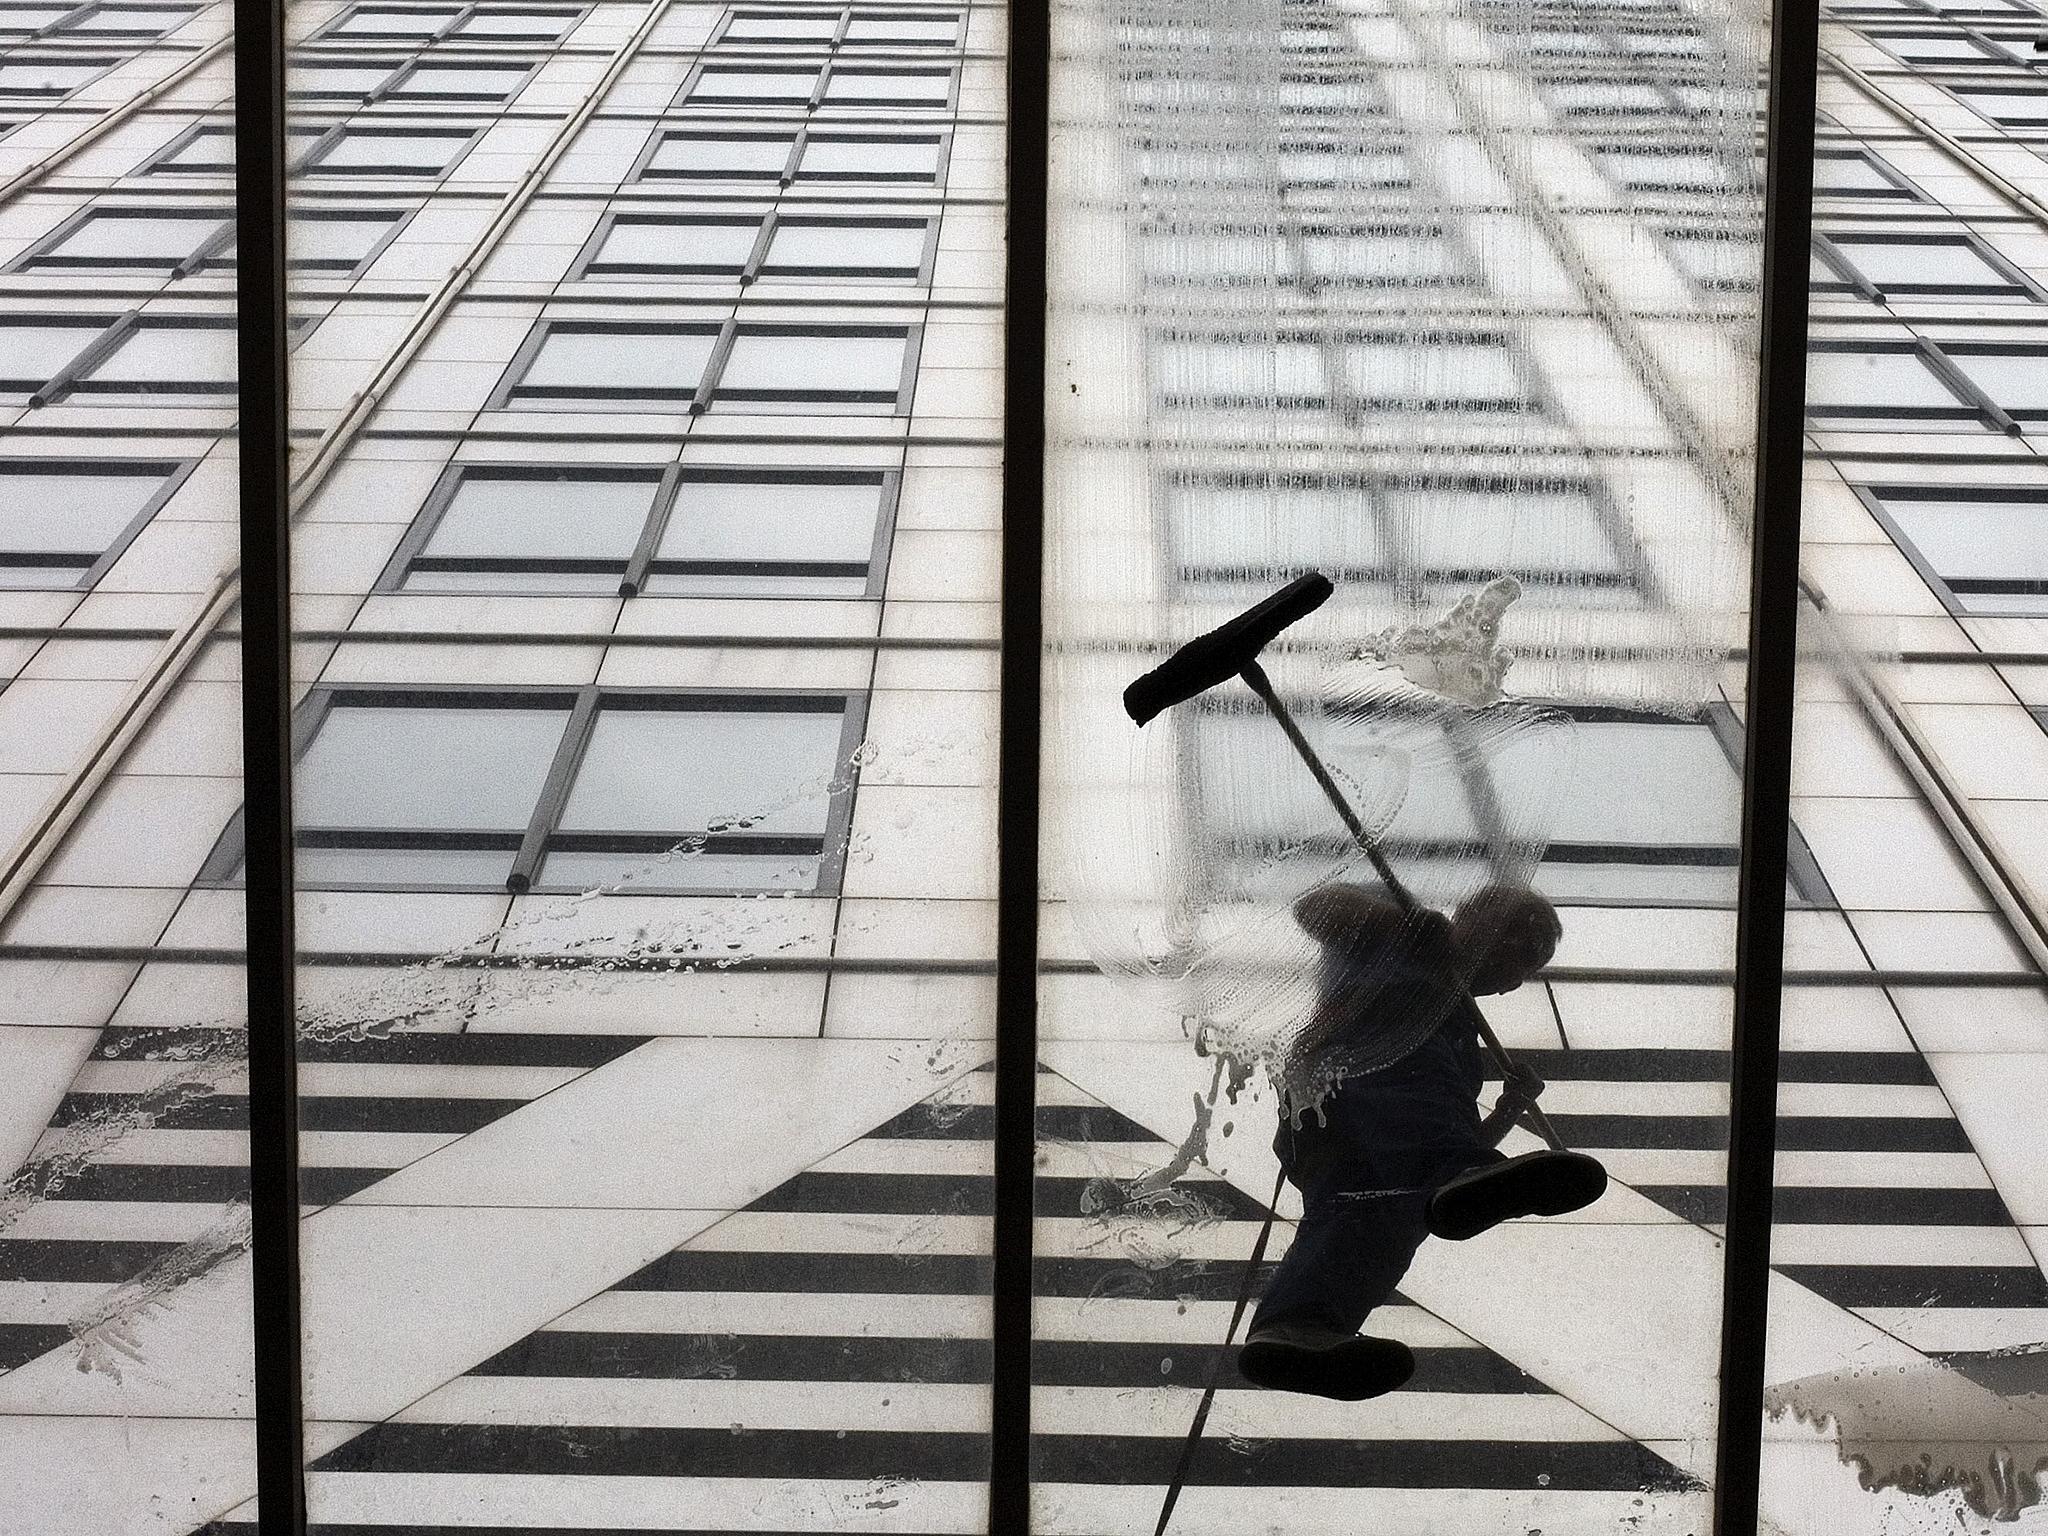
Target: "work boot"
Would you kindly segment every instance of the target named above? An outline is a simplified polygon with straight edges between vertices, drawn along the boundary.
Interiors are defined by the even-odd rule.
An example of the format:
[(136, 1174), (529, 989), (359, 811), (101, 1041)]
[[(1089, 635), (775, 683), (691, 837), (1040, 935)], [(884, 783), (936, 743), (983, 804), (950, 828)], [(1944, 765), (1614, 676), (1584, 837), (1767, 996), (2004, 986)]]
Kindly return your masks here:
[(1581, 1153), (1546, 1150), (1475, 1168), (1451, 1179), (1430, 1196), (1425, 1217), (1431, 1234), (1451, 1240), (1470, 1239), (1506, 1219), (1532, 1215), (1554, 1216), (1583, 1208), (1597, 1200), (1606, 1188), (1607, 1172), (1596, 1159)]
[(1263, 1389), (1298, 1392), (1341, 1401), (1358, 1401), (1388, 1393), (1406, 1382), (1416, 1368), (1413, 1354), (1406, 1344), (1310, 1324), (1276, 1324), (1254, 1329), (1238, 1355), (1238, 1372), (1248, 1382)]

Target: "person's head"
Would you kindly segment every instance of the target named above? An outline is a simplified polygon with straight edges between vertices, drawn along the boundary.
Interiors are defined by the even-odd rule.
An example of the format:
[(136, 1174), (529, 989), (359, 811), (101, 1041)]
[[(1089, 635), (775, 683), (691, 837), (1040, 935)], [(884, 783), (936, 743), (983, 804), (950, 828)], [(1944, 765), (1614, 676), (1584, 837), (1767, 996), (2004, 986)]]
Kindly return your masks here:
[(1474, 893), (1458, 906), (1452, 920), (1454, 942), (1470, 969), (1469, 986), (1474, 996), (1510, 992), (1539, 971), (1552, 957), (1562, 932), (1561, 922), (1549, 901), (1524, 887), (1491, 884)]

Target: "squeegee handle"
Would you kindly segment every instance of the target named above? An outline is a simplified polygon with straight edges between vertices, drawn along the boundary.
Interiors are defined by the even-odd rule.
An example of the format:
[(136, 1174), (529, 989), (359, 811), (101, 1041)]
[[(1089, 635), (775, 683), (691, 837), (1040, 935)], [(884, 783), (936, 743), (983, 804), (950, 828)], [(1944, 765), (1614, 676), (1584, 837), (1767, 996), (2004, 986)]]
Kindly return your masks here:
[[(1405, 914), (1413, 915), (1420, 905), (1401, 883), (1322, 760), (1312, 747), (1256, 660), (1250, 660), (1239, 671), (1244, 682), (1269, 710), (1358, 846), (1366, 854), (1381, 881)], [(1469, 992), (1460, 998), (1459, 1009), (1477, 1029), (1480, 1040), (1507, 1077), (1514, 1063)], [(1522, 1114), (1528, 1125), (1553, 1148), (1563, 1150), (1563, 1141), (1541, 1109), (1531, 1103)]]

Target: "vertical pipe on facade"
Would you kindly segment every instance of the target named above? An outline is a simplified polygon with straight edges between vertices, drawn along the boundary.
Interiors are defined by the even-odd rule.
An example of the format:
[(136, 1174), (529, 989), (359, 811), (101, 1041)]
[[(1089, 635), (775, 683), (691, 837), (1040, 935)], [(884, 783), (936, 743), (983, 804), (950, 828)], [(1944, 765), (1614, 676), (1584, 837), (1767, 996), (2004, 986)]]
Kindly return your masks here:
[(288, 342), (285, 243), (286, 109), (283, 5), (277, 0), (235, 0), (237, 296), (242, 694), (246, 841), (245, 887), (249, 1135), (258, 1518), (261, 1536), (302, 1536), (305, 1526), (302, 1432), (295, 976), (290, 774), (291, 765)]
[(1818, 0), (1775, 0), (1771, 19), (1762, 298), (1749, 635), (1745, 696), (1744, 798), (1736, 948), (1729, 1160), (1713, 1529), (1716, 1536), (1753, 1536), (1758, 1529), (1774, 1182), (1775, 1138), (1797, 643), (1807, 315), (1818, 38)]
[(995, 1198), (989, 1527), (994, 1536), (1028, 1536), (1029, 1512), (1039, 857), (1047, 266), (1047, 159), (1049, 123), (1050, 0), (1020, 0), (1009, 11), (1005, 376), (1000, 688), (999, 900), (997, 934)]

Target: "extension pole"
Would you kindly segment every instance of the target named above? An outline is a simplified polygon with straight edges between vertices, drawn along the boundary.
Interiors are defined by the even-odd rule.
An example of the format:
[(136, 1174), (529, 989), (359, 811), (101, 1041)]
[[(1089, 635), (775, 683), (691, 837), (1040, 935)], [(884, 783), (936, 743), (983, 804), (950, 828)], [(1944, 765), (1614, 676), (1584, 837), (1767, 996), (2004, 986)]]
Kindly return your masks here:
[[(1412, 915), (1421, 908), (1401, 883), (1382, 852), (1378, 849), (1348, 800), (1281, 700), (1259, 662), (1248, 660), (1240, 671), (1240, 677), (1271, 713), (1351, 835), (1403, 911)], [(1513, 1062), (1469, 992), (1461, 1000), (1462, 1008), (1476, 1028), (1480, 1038), (1505, 1075), (1511, 1072)], [(1564, 1150), (1564, 1143), (1542, 1110), (1532, 1103), (1522, 1112), (1529, 1126), (1555, 1150)]]

